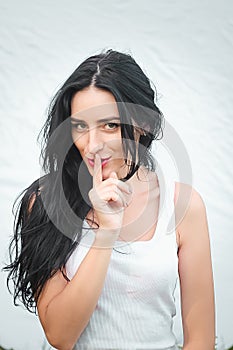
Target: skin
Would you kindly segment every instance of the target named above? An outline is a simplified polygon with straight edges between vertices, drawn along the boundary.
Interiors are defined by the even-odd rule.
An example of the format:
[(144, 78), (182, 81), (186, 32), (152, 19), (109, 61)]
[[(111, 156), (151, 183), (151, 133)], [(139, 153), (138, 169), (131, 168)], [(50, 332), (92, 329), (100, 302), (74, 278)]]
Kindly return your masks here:
[[(93, 178), (93, 187), (89, 194), (93, 207), (95, 219), (99, 225), (94, 244), (90, 249), (72, 280), (68, 283), (63, 277), (61, 272), (57, 272), (46, 284), (37, 303), (40, 320), (49, 341), (53, 346), (61, 350), (71, 350), (82, 332), (85, 328), (97, 304), (104, 282), (110, 260), (114, 242), (119, 239), (130, 240), (146, 240), (151, 239), (156, 230), (159, 200), (159, 189), (156, 175), (141, 168), (139, 172), (141, 181), (135, 175), (128, 181), (124, 183), (120, 180), (127, 170), (124, 164), (120, 129), (109, 124), (97, 122), (101, 119), (113, 114), (118, 117), (114, 96), (109, 92), (91, 87), (76, 93), (71, 103), (72, 117), (84, 121), (83, 125), (72, 128), (72, 135), (76, 146), (79, 150), (88, 169)], [(184, 336), (184, 350), (213, 350), (215, 337), (214, 292), (209, 237), (205, 206), (200, 196), (191, 186), (180, 183), (176, 183), (174, 198), (176, 219), (176, 234), (178, 247), (179, 269), (179, 275), (181, 287), (181, 297), (182, 317)], [(142, 232), (142, 236), (134, 237), (137, 231)], [(108, 161), (104, 163), (105, 156), (109, 157)], [(93, 264), (96, 268), (93, 275)], [(91, 113), (83, 113), (87, 110)]]
[[(72, 133), (74, 143), (78, 149), (90, 173), (93, 177), (93, 188), (89, 194), (94, 210), (94, 215), (95, 219), (102, 228), (107, 230), (114, 228), (119, 229), (120, 240), (129, 240), (129, 234), (132, 239), (136, 239), (130, 233), (139, 231), (143, 235), (147, 234), (149, 240), (149, 234), (153, 234), (155, 227), (154, 216), (150, 213), (157, 213), (158, 209), (158, 182), (155, 175), (151, 174), (148, 175), (145, 169), (140, 169), (139, 174), (141, 181), (138, 180), (137, 176), (134, 176), (126, 183), (119, 180), (127, 175), (128, 169), (125, 164), (122, 143), (119, 115), (115, 99), (110, 92), (92, 87), (77, 92), (73, 98), (71, 104), (72, 117), (71, 115)], [(140, 135), (140, 128), (135, 131), (136, 140), (138, 140)], [(108, 161), (101, 162), (101, 159), (106, 159), (107, 157)], [(94, 164), (90, 163), (90, 159), (94, 160)], [(138, 205), (139, 198), (142, 205)], [(147, 228), (142, 222), (147, 223)], [(109, 119), (103, 123), (103, 119)]]
[[(215, 311), (214, 288), (212, 267), (209, 236), (207, 219), (205, 206), (200, 194), (188, 185), (180, 183), (176, 183), (175, 198), (176, 207), (175, 209), (177, 225), (177, 234), (179, 238), (179, 248), (178, 252), (179, 264), (179, 274), (181, 290), (181, 305), (184, 339), (184, 350), (201, 350), (208, 349), (213, 350), (215, 342)], [(189, 195), (189, 204), (185, 201)]]
[[(127, 174), (127, 168), (125, 168), (120, 127), (120, 120), (118, 111), (114, 96), (110, 92), (92, 87), (88, 88), (78, 92), (73, 98), (71, 104), (71, 114), (72, 136), (75, 144), (79, 151), (91, 175), (93, 175), (94, 169), (94, 165), (89, 163), (88, 159), (94, 161), (95, 154), (97, 154), (104, 159), (108, 159), (102, 170), (102, 174), (103, 180), (109, 178), (111, 172), (115, 172), (119, 179)], [(106, 121), (101, 121), (106, 118)]]

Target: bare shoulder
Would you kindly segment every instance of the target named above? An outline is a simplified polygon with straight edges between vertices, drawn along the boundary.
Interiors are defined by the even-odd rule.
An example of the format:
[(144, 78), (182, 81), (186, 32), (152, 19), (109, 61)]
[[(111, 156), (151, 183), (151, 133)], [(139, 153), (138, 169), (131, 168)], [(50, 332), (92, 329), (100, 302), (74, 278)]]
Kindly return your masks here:
[(193, 232), (192, 228), (198, 224), (202, 226), (206, 226), (207, 222), (206, 221), (206, 210), (204, 202), (199, 192), (197, 191), (190, 185), (178, 182), (175, 182), (175, 195), (174, 200), (175, 206), (176, 226), (179, 239), (179, 247), (185, 240), (190, 239), (191, 232)]
[(196, 210), (200, 210), (205, 208), (205, 206), (202, 198), (199, 192), (194, 189), (191, 185), (183, 183), (177, 182), (175, 182), (175, 204), (183, 206), (183, 209)]

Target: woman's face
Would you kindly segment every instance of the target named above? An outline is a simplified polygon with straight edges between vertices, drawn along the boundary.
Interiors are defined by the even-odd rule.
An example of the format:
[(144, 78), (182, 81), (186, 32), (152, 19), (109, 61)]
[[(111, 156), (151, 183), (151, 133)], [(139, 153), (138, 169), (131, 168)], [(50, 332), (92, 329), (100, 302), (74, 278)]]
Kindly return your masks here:
[(71, 102), (71, 118), (72, 136), (75, 145), (79, 151), (91, 175), (93, 174), (95, 154), (98, 153), (101, 159), (103, 179), (107, 179), (112, 171), (116, 172), (119, 178), (124, 178), (127, 174), (127, 170), (124, 159), (121, 134), (120, 119), (116, 102), (114, 96), (108, 91), (91, 86), (80, 91), (75, 94)]

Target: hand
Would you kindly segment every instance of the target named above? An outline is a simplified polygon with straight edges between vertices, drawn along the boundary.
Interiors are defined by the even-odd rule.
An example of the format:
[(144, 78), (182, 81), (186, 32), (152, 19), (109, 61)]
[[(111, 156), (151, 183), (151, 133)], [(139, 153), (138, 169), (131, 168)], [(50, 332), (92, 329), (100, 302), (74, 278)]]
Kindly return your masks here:
[(93, 179), (93, 187), (89, 193), (89, 197), (98, 220), (99, 228), (105, 230), (120, 231), (122, 225), (124, 210), (128, 205), (128, 203), (131, 191), (128, 184), (118, 179), (117, 174), (114, 172), (111, 173), (108, 179), (103, 180), (102, 175), (102, 168), (100, 155), (96, 154), (95, 157)]

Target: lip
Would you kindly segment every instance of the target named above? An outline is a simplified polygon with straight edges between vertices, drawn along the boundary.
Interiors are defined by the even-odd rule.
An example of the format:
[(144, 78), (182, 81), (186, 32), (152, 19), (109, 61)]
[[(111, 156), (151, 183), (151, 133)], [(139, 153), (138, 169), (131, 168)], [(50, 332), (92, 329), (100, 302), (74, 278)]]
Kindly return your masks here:
[[(102, 168), (106, 166), (111, 157), (107, 157), (109, 158), (101, 158), (101, 162)], [(87, 158), (88, 162), (91, 167), (94, 167), (94, 159)]]

